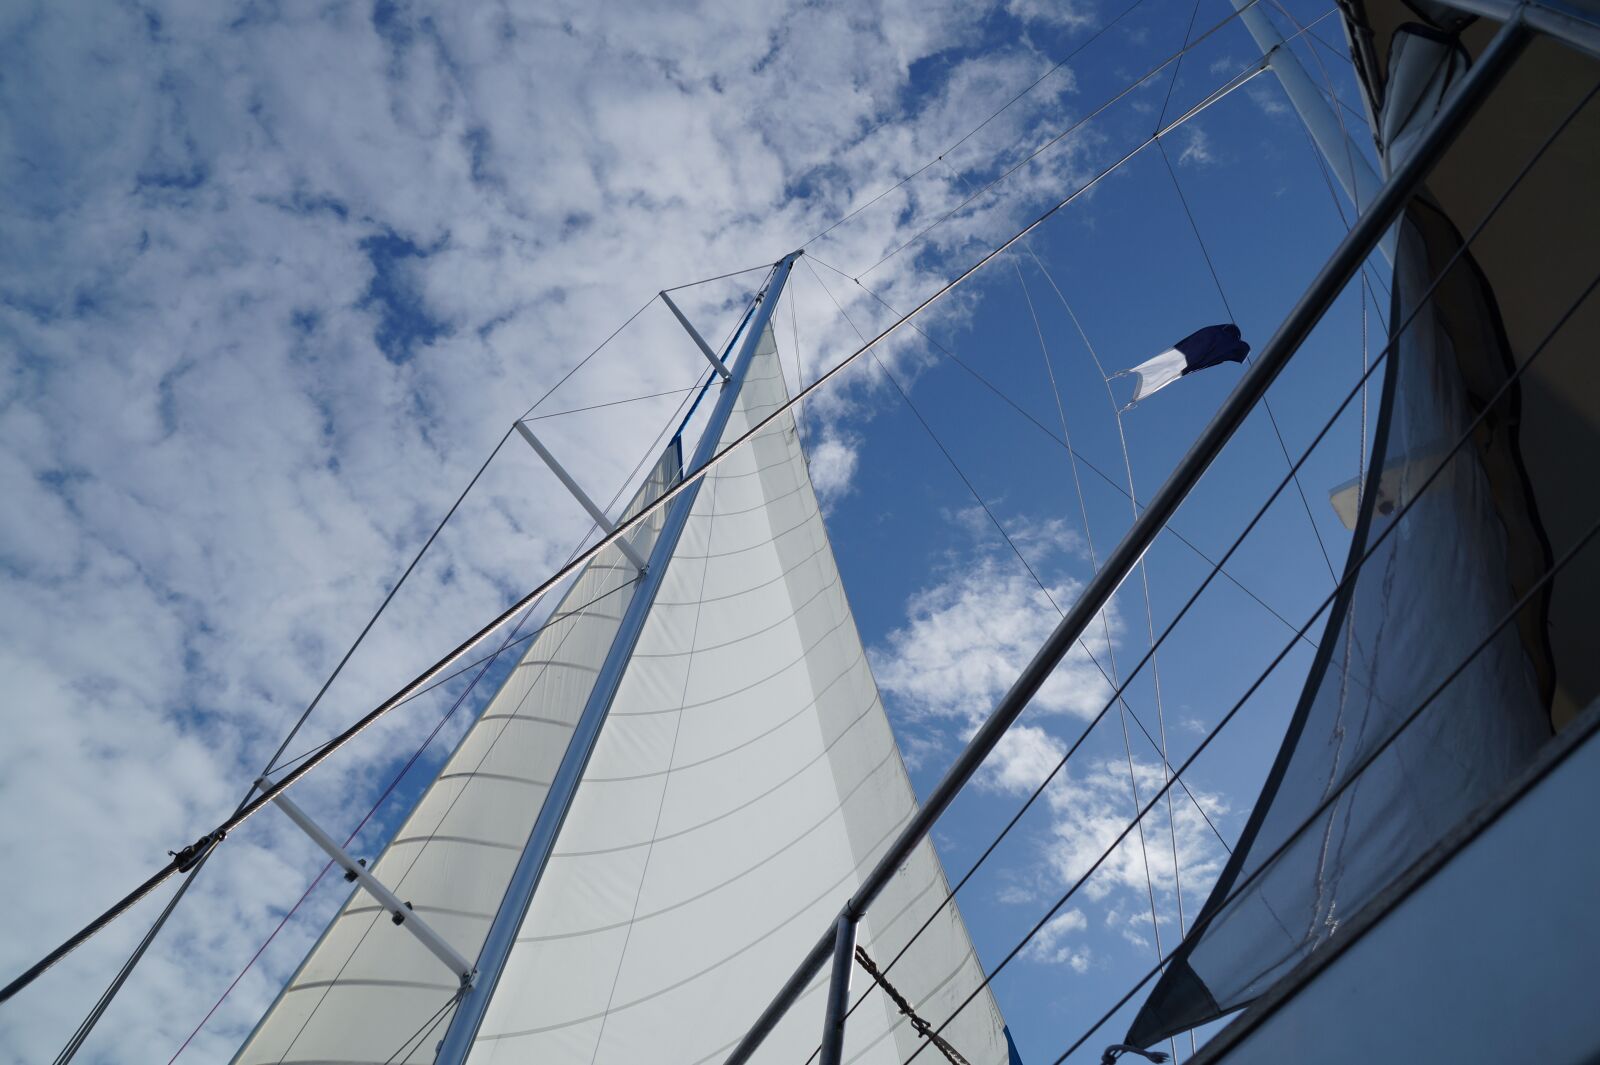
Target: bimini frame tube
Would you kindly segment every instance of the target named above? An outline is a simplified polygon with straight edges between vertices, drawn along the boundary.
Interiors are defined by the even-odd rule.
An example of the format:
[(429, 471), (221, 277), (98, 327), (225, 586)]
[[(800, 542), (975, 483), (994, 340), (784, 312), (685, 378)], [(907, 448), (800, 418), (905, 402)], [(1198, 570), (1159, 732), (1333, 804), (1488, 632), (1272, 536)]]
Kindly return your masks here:
[[(478, 957), (476, 983), (463, 994), (435, 1058), (436, 1065), (462, 1065), (473, 1044), (601, 730), (703, 481), (698, 479), (671, 502), (641, 578), (625, 610), (617, 632), (574, 730)], [(750, 321), (729, 380), (725, 382), (694, 454), (691, 469), (705, 464), (716, 452), (764, 332), (795, 260), (802, 253), (796, 250), (778, 263)]]
[[(858, 921), (1001, 739), (1141, 557), (1321, 318), (1391, 227), (1432, 168), (1524, 48), (1530, 34), (1518, 10), (1501, 29), (1434, 118), (1411, 155), (1392, 173), (1220, 408), (1075, 603), (1009, 689), (917, 813), (867, 876), (840, 915)], [(837, 940), (836, 926), (831, 926), (727, 1058), (726, 1065), (743, 1065), (829, 959)]]

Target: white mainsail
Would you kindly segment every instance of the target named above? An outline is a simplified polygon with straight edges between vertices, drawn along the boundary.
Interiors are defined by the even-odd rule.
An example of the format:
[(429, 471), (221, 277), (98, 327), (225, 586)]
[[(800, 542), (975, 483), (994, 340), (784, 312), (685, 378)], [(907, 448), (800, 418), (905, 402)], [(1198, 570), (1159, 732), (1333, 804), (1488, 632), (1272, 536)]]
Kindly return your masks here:
[[(651, 609), (473, 1044), (471, 1062), (714, 1062), (731, 1047), (917, 807), (842, 587), (792, 417), (785, 414), (706, 476)], [(378, 864), (378, 874), (469, 956), (477, 952), (632, 589), (626, 589), (541, 634)], [(241, 1062), (384, 1062), (456, 992), (451, 974), (357, 892), (236, 1059)], [(888, 975), (899, 991), (936, 1024), (979, 986), (984, 973), (954, 905), (944, 908)], [(883, 967), (947, 898), (948, 886), (930, 842), (922, 842), (860, 928), (859, 941)], [(921, 1042), (887, 996), (874, 991), (851, 1020), (845, 1060), (900, 1062)], [(722, 439), (730, 442), (781, 406), (787, 395), (770, 327), (757, 346)], [(973, 1065), (1007, 1065), (1009, 1041), (987, 989), (943, 1034)], [(802, 1061), (821, 1036), (821, 994), (809, 994), (768, 1039), (757, 1060)], [(566, 603), (582, 603), (632, 575), (626, 561), (608, 551), (568, 594)], [(437, 1034), (394, 1060), (432, 1062)], [(673, 454), (641, 496), (657, 491), (677, 465)]]

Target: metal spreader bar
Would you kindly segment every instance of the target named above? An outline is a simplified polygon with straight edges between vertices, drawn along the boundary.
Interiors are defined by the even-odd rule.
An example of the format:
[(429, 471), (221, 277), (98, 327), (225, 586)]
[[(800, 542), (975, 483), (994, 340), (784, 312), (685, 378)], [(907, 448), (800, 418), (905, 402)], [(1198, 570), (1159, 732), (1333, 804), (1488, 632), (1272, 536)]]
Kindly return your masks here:
[[(604, 533), (611, 534), (616, 526), (583, 490), (523, 421), (515, 422), (515, 429), (543, 460), (575, 498), (584, 508)], [(626, 539), (619, 538), (615, 544), (641, 574), (648, 566)]]
[[(407, 930), (457, 975), (463, 987), (471, 986), (476, 974), (473, 964), (456, 951), (433, 929), (403, 901), (372, 875), (363, 864), (355, 859), (285, 794), (280, 793), (271, 800), (336, 863), (345, 871), (346, 879), (355, 881), (390, 913), (395, 924)], [(272, 783), (264, 778), (257, 783), (264, 791)]]
[(661, 299), (693, 339), (706, 358), (725, 381), (730, 380), (731, 373), (727, 367), (683, 313), (665, 290), (659, 293)]

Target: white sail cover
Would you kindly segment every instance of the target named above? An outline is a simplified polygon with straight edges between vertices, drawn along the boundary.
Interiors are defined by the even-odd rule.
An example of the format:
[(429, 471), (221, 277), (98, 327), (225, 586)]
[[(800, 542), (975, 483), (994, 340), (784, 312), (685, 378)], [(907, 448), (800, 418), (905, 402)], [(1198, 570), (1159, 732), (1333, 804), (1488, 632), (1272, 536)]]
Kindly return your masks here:
[[(741, 1037), (915, 809), (915, 801), (843, 590), (792, 417), (785, 415), (717, 467), (702, 485), (473, 1045), (470, 1061), (674, 1065), (717, 1061)], [(576, 716), (581, 711), (626, 599), (623, 592), (581, 624), (581, 656), (542, 635), (527, 659), (565, 661), (564, 679), (543, 668), (531, 690), (519, 671), (467, 738), (377, 869), (469, 957), (480, 947)], [(455, 987), (444, 967), (358, 894), (329, 931), (241, 1055), (240, 1062), (383, 1062), (449, 998)], [(982, 982), (983, 971), (954, 905), (945, 908), (888, 974), (891, 981), (931, 1022), (940, 1023)], [(924, 842), (898, 873), (861, 926), (859, 940), (881, 967), (889, 963), (949, 892), (932, 844)], [(902, 1062), (921, 1042), (892, 1003), (875, 990), (850, 1020), (846, 1061)], [(786, 391), (770, 329), (763, 336), (722, 439), (729, 442), (783, 404)], [(986, 989), (943, 1034), (974, 1065), (1008, 1065), (1008, 1038)], [(756, 1060), (798, 1065), (819, 1042), (822, 997), (815, 985), (767, 1040)], [(407, 862), (435, 854), (436, 890), (427, 892)], [(430, 1062), (442, 1027), (395, 1061)], [(592, 581), (626, 579), (610, 552)], [(574, 590), (567, 598), (581, 603), (595, 592)], [(444, 813), (456, 795), (482, 789)]]
[[(597, 674), (633, 592), (636, 571), (616, 547), (610, 547), (585, 567), (477, 722), (471, 728), (373, 868), (377, 878), (406, 901), (465, 958), (477, 955)], [(300, 1062), (385, 1062), (459, 989), (457, 977), (363, 892), (355, 891), (234, 1059), (241, 1065)], [(676, 446), (660, 461), (628, 510), (633, 514), (680, 476)], [(658, 513), (629, 538), (640, 555), (647, 555), (661, 526)], [(392, 1060), (431, 1062), (433, 1040)]]

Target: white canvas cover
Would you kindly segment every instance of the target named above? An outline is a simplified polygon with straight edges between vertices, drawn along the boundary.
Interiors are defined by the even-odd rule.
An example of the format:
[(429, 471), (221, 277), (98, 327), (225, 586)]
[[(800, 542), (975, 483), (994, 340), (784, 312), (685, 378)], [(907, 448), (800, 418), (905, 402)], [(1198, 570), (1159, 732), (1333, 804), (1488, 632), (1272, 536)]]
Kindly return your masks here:
[[(469, 1061), (679, 1065), (719, 1060), (744, 1033), (915, 808), (915, 800), (846, 600), (792, 418), (785, 415), (710, 474), (700, 492), (481, 1027)], [(889, 974), (898, 988), (937, 1024), (983, 979), (960, 917), (951, 906)], [(880, 898), (861, 929), (860, 942), (884, 965), (948, 893), (940, 863), (925, 841)], [(846, 1061), (900, 1062), (918, 1045), (907, 1021), (876, 991), (850, 1021)], [(723, 438), (730, 441), (777, 408), (787, 396), (770, 331), (766, 332)], [(1006, 1065), (1009, 1050), (999, 1014), (986, 991), (944, 1034), (975, 1065)], [(821, 997), (815, 986), (765, 1043), (756, 1060), (799, 1065), (819, 1040)]]
[[(635, 568), (613, 546), (600, 553), (574, 581), (553, 614), (378, 860), (374, 874), (418, 913), (465, 958), (476, 957), (604, 657), (634, 589)], [(387, 1062), (417, 1028), (458, 990), (457, 978), (364, 892), (356, 890), (234, 1059), (240, 1065), (304, 1062)], [(674, 446), (656, 467), (628, 510), (632, 514), (679, 477), (678, 452)], [(645, 521), (629, 541), (646, 556), (660, 527), (659, 515)], [(432, 1062), (433, 1039), (393, 1061)]]

